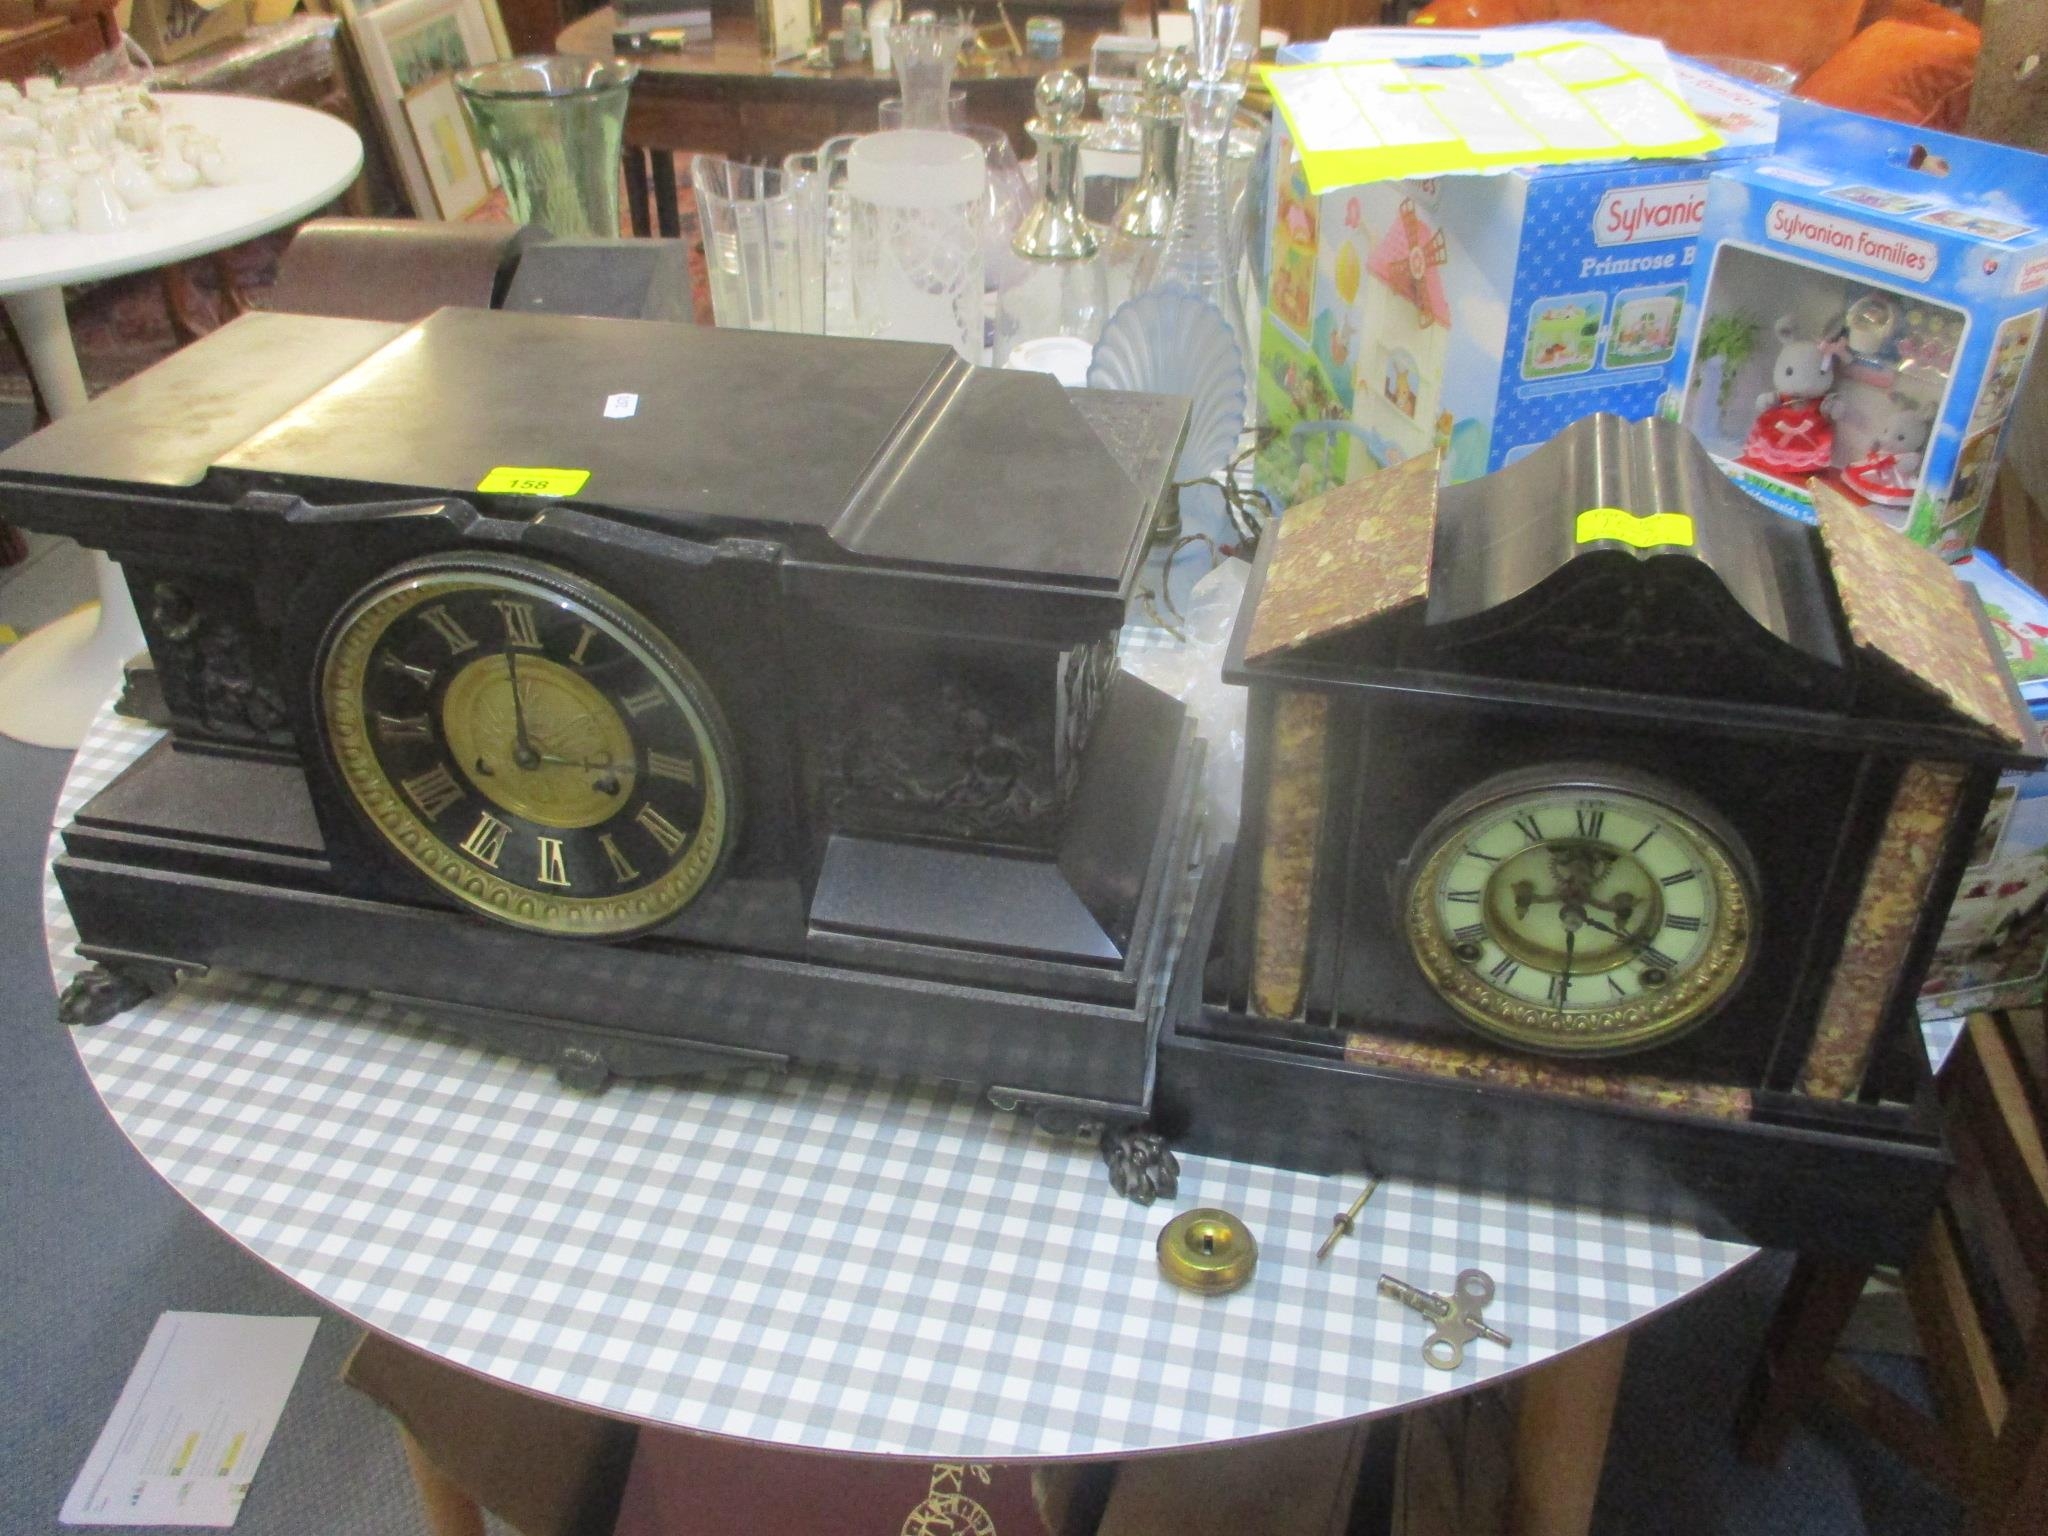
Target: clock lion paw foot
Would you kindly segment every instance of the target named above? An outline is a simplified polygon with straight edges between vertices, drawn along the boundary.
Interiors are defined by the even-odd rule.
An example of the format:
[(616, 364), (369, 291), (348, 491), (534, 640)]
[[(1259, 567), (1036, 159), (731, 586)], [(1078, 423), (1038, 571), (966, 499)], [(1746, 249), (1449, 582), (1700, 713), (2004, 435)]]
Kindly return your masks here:
[(1108, 1128), (1101, 1135), (1100, 1147), (1113, 1189), (1135, 1202), (1146, 1207), (1162, 1196), (1170, 1199), (1177, 1193), (1179, 1166), (1164, 1137), (1139, 1127)]
[(582, 1045), (564, 1045), (557, 1053), (553, 1064), (556, 1077), (563, 1087), (589, 1094), (598, 1094), (608, 1087), (612, 1074), (609, 1062), (601, 1052)]
[(176, 982), (171, 974), (150, 974), (130, 968), (116, 968), (95, 964), (72, 979), (58, 999), (58, 1018), (65, 1025), (98, 1026), (154, 996), (169, 990)]

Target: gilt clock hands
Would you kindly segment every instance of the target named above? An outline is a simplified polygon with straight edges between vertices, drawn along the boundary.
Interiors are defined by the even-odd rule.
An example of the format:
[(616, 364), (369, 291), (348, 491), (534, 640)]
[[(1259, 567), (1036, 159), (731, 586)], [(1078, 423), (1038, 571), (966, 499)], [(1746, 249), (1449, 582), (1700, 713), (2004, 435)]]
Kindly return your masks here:
[(1584, 920), (1586, 924), (1630, 944), (1640, 950), (1650, 947), (1647, 936), (1634, 934), (1611, 926), (1587, 915)]
[[(505, 655), (513, 709), (514, 739), (514, 764), (523, 770), (531, 771), (546, 765), (573, 767), (588, 772), (595, 771), (599, 776), (590, 787), (599, 794), (615, 795), (621, 792), (620, 772), (608, 752), (597, 758), (566, 756), (538, 747), (528, 725), (522, 688), (517, 670), (516, 651), (508, 650)], [(496, 772), (481, 755), (475, 765), (476, 772), (487, 777)], [(588, 725), (588, 717), (584, 716), (573, 722)]]
[[(587, 772), (596, 771), (599, 776), (590, 785), (595, 792), (607, 795), (615, 795), (621, 792), (620, 768), (612, 762), (609, 752), (598, 758), (570, 758), (542, 751), (538, 755), (538, 763), (578, 768)], [(628, 773), (632, 771), (629, 765), (623, 770)]]
[(530, 769), (539, 765), (541, 759), (528, 734), (521, 690), (516, 667), (516, 652), (508, 650), (505, 655), (511, 688), (515, 730), (514, 764), (523, 769)]

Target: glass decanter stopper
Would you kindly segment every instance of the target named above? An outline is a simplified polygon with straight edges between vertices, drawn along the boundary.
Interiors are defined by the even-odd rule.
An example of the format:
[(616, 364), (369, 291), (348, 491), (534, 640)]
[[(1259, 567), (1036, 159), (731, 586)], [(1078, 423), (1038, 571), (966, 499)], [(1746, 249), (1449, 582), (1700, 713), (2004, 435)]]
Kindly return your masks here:
[(1239, 0), (1192, 0), (1196, 49), (1193, 80), (1185, 90), (1185, 135), (1172, 226), (1147, 289), (1185, 292), (1213, 304), (1229, 323), (1243, 360), (1252, 358), (1236, 269), (1231, 258), (1237, 247), (1228, 230), (1223, 170), (1224, 144), (1245, 89), (1242, 77), (1232, 79), (1231, 46), (1237, 30)]
[(1077, 74), (1063, 69), (1040, 77), (1034, 94), (1038, 114), (1026, 127), (1039, 146), (1040, 198), (1019, 226), (1011, 245), (1024, 270), (1002, 292), (998, 303), (995, 348), (995, 364), (1050, 372), (1072, 386), (1082, 383), (1107, 310), (1099, 239), (1082, 214), (1080, 200), (1080, 151), (1085, 90)]
[(1093, 42), (1088, 85), (1098, 98), (1100, 119), (1088, 126), (1086, 148), (1115, 153), (1137, 153), (1141, 148), (1143, 129), (1140, 113), (1143, 89), (1142, 67), (1157, 52), (1158, 44), (1152, 39), (1105, 33)]
[(1178, 153), (1183, 111), (1182, 96), (1190, 76), (1184, 53), (1177, 49), (1152, 55), (1142, 67), (1143, 101), (1142, 157), (1139, 175), (1113, 216), (1105, 257), (1107, 297), (1112, 309), (1138, 290), (1145, 273), (1154, 268), (1173, 224)]

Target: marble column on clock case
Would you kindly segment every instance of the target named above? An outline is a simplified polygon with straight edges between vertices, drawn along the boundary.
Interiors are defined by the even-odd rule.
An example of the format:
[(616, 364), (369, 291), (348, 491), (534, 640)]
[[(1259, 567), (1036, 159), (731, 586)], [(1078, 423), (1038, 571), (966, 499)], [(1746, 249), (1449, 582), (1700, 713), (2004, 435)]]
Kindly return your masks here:
[[(1997, 742), (2017, 748), (2029, 738), (2015, 695), (1981, 629), (1972, 597), (1938, 557), (1890, 530), (1824, 482), (1813, 482), (1816, 521), (1860, 668), (1934, 700)], [(1798, 1091), (1814, 1097), (1846, 1099), (1859, 1092), (1891, 995), (1921, 925), (1950, 839), (1962, 833), (1955, 821), (1972, 773), (1964, 764), (1916, 760), (1905, 765), (1863, 880), (1798, 1081)]]

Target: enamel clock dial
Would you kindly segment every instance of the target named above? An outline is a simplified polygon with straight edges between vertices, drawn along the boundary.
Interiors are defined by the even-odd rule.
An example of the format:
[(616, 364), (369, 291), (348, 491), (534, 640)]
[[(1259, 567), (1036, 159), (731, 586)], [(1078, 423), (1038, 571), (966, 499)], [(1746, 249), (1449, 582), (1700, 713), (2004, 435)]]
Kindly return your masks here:
[(493, 919), (552, 934), (612, 938), (646, 930), (672, 917), (708, 886), (733, 838), (737, 815), (728, 732), (708, 688), (681, 654), (627, 607), (593, 584), (533, 561), (434, 556), (400, 568), (359, 594), (329, 630), (317, 671), (318, 702), (332, 759), (351, 797), (394, 850), (446, 893)]
[(1527, 1049), (1557, 1054), (1614, 1054), (1661, 1045), (1709, 1017), (1729, 996), (1753, 952), (1754, 882), (1740, 837), (1707, 807), (1675, 787), (1631, 770), (1573, 765), (1503, 774), (1455, 801), (1424, 831), (1411, 857), (1404, 918), (1410, 946), (1430, 986), (1481, 1032)]

